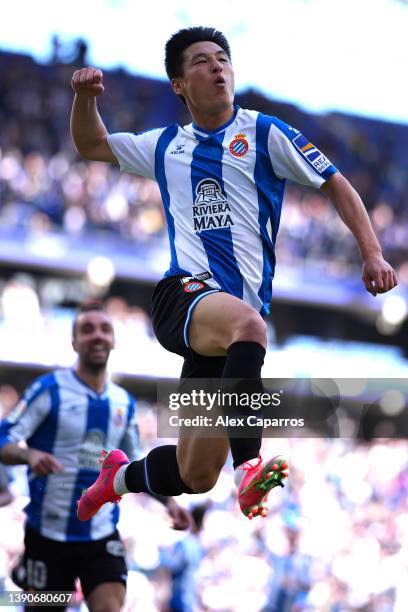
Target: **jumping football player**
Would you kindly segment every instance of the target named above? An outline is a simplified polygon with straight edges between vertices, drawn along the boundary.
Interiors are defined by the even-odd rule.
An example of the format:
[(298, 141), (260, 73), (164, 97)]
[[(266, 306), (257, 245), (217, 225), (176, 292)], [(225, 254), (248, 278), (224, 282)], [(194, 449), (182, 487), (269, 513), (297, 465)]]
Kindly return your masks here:
[[(275, 247), (286, 179), (322, 190), (331, 200), (358, 243), (363, 263), (363, 283), (372, 295), (389, 291), (397, 284), (395, 272), (385, 260), (362, 201), (354, 189), (319, 149), (297, 130), (275, 117), (234, 105), (234, 75), (229, 44), (222, 33), (212, 28), (194, 27), (176, 32), (166, 44), (165, 65), (173, 90), (189, 108), (193, 122), (185, 126), (175, 124), (137, 134), (123, 133), (109, 134), (97, 110), (96, 98), (104, 92), (102, 71), (92, 68), (84, 68), (73, 73), (72, 84), (75, 95), (71, 119), (71, 132), (76, 149), (85, 159), (119, 164), (121, 170), (157, 180), (160, 188), (167, 222), (171, 256), (170, 267), (156, 287), (153, 296), (152, 319), (156, 336), (165, 348), (185, 357), (181, 379), (217, 378), (249, 381), (251, 390), (262, 390), (261, 373), (267, 344), (265, 317), (269, 312), (275, 264)], [(260, 426), (251, 437), (239, 437), (229, 429), (229, 439), (184, 435), (183, 430), (177, 445), (167, 445), (155, 448), (143, 459), (122, 467), (118, 458), (107, 457), (99, 480), (80, 500), (78, 516), (82, 521), (92, 517), (104, 503), (116, 499), (128, 491), (149, 491), (166, 495), (205, 492), (213, 487), (231, 449), (241, 511), (250, 518), (268, 513), (265, 504), (268, 493), (287, 476), (287, 463), (281, 455), (262, 462), (260, 454), (262, 431)], [(241, 417), (253, 414), (252, 410), (240, 408)]]

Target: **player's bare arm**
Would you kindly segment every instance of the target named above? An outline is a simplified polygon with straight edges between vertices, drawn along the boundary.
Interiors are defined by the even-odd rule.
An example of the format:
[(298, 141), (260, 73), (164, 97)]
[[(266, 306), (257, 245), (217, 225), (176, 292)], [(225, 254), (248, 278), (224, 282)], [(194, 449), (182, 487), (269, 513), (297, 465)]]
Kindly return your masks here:
[(396, 274), (392, 267), (383, 258), (382, 251), (361, 198), (346, 178), (337, 172), (322, 185), (321, 189), (331, 200), (340, 216), (353, 234), (358, 244), (363, 261), (362, 279), (368, 292), (375, 296), (379, 293), (384, 293), (392, 289), (398, 284)]
[(107, 139), (108, 133), (97, 109), (96, 98), (103, 93), (104, 89), (103, 82), (103, 71), (89, 67), (75, 71), (72, 77), (71, 84), (75, 96), (72, 108), (70, 125), (72, 138), (75, 146), (79, 154), (86, 159), (94, 161), (101, 161), (117, 164), (116, 158), (113, 154), (108, 144)]
[(18, 443), (7, 443), (0, 451), (0, 460), (7, 465), (13, 465), (24, 464), (29, 465), (32, 471), (38, 476), (43, 476), (52, 473), (62, 472), (63, 468), (59, 462), (52, 454), (32, 448), (20, 446)]

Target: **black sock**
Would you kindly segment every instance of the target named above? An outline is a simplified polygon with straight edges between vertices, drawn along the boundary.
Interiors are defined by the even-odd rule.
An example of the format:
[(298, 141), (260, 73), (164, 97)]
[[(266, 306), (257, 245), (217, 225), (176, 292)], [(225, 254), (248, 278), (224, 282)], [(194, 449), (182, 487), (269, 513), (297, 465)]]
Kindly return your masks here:
[[(241, 341), (233, 344), (228, 348), (226, 361), (222, 378), (227, 379), (223, 388), (223, 392), (248, 393), (262, 393), (263, 389), (261, 375), (261, 371), (266, 351), (259, 343), (247, 341)], [(228, 427), (228, 434), (234, 468), (251, 459), (258, 457), (262, 441), (262, 426), (244, 427)], [(249, 406), (237, 406), (228, 411), (229, 416), (247, 417), (251, 415), (262, 418), (262, 410), (255, 411)], [(244, 431), (248, 437), (236, 437)]]
[(176, 456), (176, 445), (165, 445), (154, 448), (150, 451), (147, 456), (140, 460), (132, 462), (125, 471), (125, 484), (129, 491), (152, 493), (157, 495), (172, 496), (176, 496), (185, 493), (194, 493), (181, 479)]

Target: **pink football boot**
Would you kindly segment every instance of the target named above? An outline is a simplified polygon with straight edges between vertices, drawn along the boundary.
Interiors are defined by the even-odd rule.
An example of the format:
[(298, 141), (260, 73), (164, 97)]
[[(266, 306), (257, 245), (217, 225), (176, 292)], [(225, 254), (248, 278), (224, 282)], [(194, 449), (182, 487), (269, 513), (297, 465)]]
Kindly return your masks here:
[(281, 456), (277, 456), (266, 462), (264, 464), (261, 457), (258, 458), (258, 463), (254, 465), (247, 463), (243, 465), (243, 469), (247, 472), (240, 483), (238, 490), (238, 499), (241, 510), (245, 516), (251, 519), (257, 515), (263, 517), (267, 516), (268, 512), (266, 505), (267, 498), (270, 490), (277, 486), (284, 487), (283, 480), (288, 477), (288, 465), (285, 459)]
[(93, 485), (84, 491), (78, 503), (77, 512), (78, 519), (82, 521), (86, 521), (92, 518), (98, 512), (102, 505), (109, 502), (118, 503), (122, 498), (115, 493), (113, 486), (114, 478), (119, 468), (124, 465), (129, 464), (129, 460), (125, 453), (118, 449), (108, 452), (102, 450), (99, 460), (102, 464), (101, 472)]

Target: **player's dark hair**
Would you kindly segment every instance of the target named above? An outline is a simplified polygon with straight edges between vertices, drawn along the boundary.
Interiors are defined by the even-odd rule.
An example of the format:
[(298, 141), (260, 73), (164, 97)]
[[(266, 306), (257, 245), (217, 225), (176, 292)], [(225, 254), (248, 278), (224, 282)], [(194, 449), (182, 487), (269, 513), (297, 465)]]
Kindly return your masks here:
[[(221, 47), (225, 52), (231, 61), (231, 53), (229, 44), (225, 36), (218, 30), (211, 27), (196, 26), (182, 29), (172, 35), (165, 45), (165, 67), (169, 80), (183, 76), (182, 66), (183, 62), (183, 52), (191, 45), (198, 42), (204, 42), (208, 41), (213, 42)], [(184, 96), (179, 96), (183, 101), (185, 103)]]
[(169, 80), (182, 76), (182, 67), (183, 53), (186, 48), (195, 43), (208, 41), (213, 42), (221, 47), (226, 53), (231, 61), (231, 53), (229, 44), (225, 36), (215, 28), (209, 27), (196, 26), (194, 27), (182, 29), (175, 33), (171, 37), (167, 42), (165, 48), (165, 67)]
[(75, 335), (78, 318), (81, 314), (93, 311), (106, 312), (104, 305), (101, 301), (97, 300), (92, 300), (90, 299), (80, 304), (77, 308), (76, 314), (73, 322), (72, 329), (72, 337), (76, 336)]

